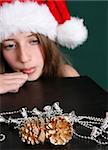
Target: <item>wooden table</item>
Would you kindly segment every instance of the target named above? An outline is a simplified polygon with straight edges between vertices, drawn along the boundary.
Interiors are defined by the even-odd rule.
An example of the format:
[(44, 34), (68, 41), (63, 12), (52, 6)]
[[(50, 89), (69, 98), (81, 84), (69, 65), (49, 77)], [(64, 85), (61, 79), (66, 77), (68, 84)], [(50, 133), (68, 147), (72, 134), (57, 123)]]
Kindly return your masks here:
[[(1, 112), (6, 111), (18, 110), (23, 107), (27, 107), (30, 111), (31, 110), (36, 106), (38, 109), (42, 110), (42, 108), (46, 105), (51, 105), (55, 102), (59, 100), (61, 108), (63, 108), (64, 112), (70, 112), (75, 109), (76, 114), (79, 115), (83, 115), (99, 117), (105, 117), (105, 112), (108, 111), (108, 93), (105, 91), (93, 81), (93, 80), (86, 76), (81, 76), (83, 77), (66, 78), (56, 79), (46, 78), (31, 82), (27, 82), (20, 90), (18, 93), (14, 94), (10, 93), (4, 94), (0, 96), (0, 110)], [(4, 142), (0, 143), (1, 145), (1, 150), (8, 149), (14, 150), (19, 149), (23, 150), (24, 149), (29, 149), (52, 150), (78, 150), (83, 149), (96, 150), (107, 149), (108, 147), (108, 146), (102, 147), (96, 144), (95, 142), (91, 141), (82, 140), (75, 137), (70, 142), (64, 146), (55, 146), (46, 142), (45, 144), (41, 145), (36, 145), (34, 146), (28, 145), (22, 142), (19, 137), (17, 131), (4, 124), (1, 124), (1, 132), (6, 134), (6, 139)]]

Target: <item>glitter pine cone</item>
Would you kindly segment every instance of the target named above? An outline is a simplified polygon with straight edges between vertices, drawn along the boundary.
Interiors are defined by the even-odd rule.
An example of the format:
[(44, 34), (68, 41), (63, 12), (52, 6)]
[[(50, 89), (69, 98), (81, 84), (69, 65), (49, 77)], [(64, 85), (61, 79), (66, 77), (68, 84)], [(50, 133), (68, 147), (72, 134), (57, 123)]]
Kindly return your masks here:
[(64, 145), (69, 142), (72, 138), (73, 134), (73, 128), (71, 124), (67, 118), (63, 116), (55, 116), (55, 117), (51, 119), (46, 127), (46, 135), (47, 139), (49, 139), (52, 144), (57, 145)]
[(33, 145), (41, 143), (44, 143), (45, 139), (45, 123), (43, 118), (42, 117), (36, 118), (38, 117), (30, 117), (32, 118), (27, 118), (27, 120), (25, 120), (25, 121), (21, 123), (21, 125), (19, 129), (19, 135), (20, 135), (23, 142), (27, 142), (27, 144), (31, 144)]
[(31, 144), (33, 145), (41, 143), (44, 143), (46, 139), (50, 141), (52, 144), (57, 145), (64, 145), (69, 142), (72, 138), (73, 132), (73, 128), (71, 124), (67, 118), (63, 116), (56, 116), (52, 118), (51, 118), (48, 123), (45, 124), (45, 122), (44, 118), (40, 117), (30, 117), (26, 119), (26, 120), (22, 122), (19, 128), (19, 134), (21, 138), (22, 141), (28, 143), (26, 144)]

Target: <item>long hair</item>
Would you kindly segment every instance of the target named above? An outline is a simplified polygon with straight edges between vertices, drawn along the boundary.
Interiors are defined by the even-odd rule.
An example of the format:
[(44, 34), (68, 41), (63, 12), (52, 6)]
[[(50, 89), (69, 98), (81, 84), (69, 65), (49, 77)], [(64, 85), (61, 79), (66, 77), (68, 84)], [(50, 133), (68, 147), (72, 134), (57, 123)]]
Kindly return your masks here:
[(5, 72), (5, 68), (4, 59), (2, 53), (2, 44), (0, 42), (0, 73), (4, 73)]
[(42, 53), (44, 60), (44, 65), (43, 72), (42, 76), (47, 77), (59, 77), (63, 76), (62, 73), (62, 69), (61, 71), (62, 64), (63, 66), (66, 62), (65, 58), (61, 52), (57, 44), (58, 43), (56, 43), (52, 41), (48, 38), (43, 35), (39, 34), (37, 34), (37, 38), (39, 39), (40, 44), (42, 48)]
[[(61, 66), (65, 64), (66, 62), (66, 61), (63, 55), (59, 49), (57, 43), (54, 42), (47, 37), (41, 34), (37, 33), (36, 36), (38, 38), (41, 49), (41, 52), (43, 56), (44, 61), (44, 65), (42, 75), (44, 77), (60, 77), (64, 76), (62, 74)], [(1, 43), (0, 50), (0, 73), (7, 72), (12, 71), (11, 69), (5, 60), (4, 60), (2, 52), (2, 45)]]
[(10, 67), (6, 61), (3, 56), (2, 49), (2, 43), (0, 43), (0, 73), (4, 73), (13, 72), (12, 68)]

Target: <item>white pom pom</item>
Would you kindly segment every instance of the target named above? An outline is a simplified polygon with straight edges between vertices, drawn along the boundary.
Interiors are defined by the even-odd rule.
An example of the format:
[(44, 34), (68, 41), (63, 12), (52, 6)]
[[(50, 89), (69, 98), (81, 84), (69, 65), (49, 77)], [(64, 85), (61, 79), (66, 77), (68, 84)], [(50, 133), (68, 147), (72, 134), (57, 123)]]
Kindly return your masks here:
[(80, 19), (76, 17), (72, 17), (71, 20), (67, 20), (66, 22), (61, 25), (58, 26), (57, 31), (57, 39), (58, 43), (69, 48), (75, 49), (73, 48), (75, 48), (79, 45), (83, 44), (84, 41), (86, 41), (88, 34), (87, 28), (85, 27), (83, 23), (83, 19)]

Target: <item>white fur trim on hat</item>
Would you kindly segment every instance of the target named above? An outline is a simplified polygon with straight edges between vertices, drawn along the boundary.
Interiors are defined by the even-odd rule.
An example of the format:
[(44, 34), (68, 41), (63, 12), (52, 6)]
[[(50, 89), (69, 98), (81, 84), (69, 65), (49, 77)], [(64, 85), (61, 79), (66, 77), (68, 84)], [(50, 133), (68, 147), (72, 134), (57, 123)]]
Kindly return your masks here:
[(17, 0), (16, 0), (10, 4), (9, 3), (5, 3), (1, 6), (0, 7), (0, 42), (9, 37), (9, 36), (18, 32), (29, 32), (38, 33), (42, 34), (46, 36), (50, 39), (57, 42), (62, 45), (72, 49), (83, 43), (87, 38), (88, 32), (86, 28), (83, 23), (83, 19), (81, 19), (73, 17), (69, 20), (67, 20), (62, 24), (59, 25), (58, 22), (52, 14), (50, 10), (46, 4), (39, 4), (36, 2), (31, 1), (21, 2)]
[(58, 25), (57, 32), (57, 39), (59, 43), (60, 44), (69, 48), (72, 48), (73, 49), (79, 45), (83, 44), (84, 41), (86, 41), (88, 35), (88, 31), (86, 27), (85, 27), (83, 23), (83, 19), (80, 19), (76, 17), (72, 17), (71, 20), (68, 20), (63, 24), (59, 26)]
[(40, 5), (35, 2), (28, 2), (22, 3), (24, 2), (15, 1), (14, 3), (10, 4), (5, 3), (4, 5), (0, 7), (0, 42), (10, 36), (10, 35), (20, 31), (21, 32), (31, 32), (44, 34), (44, 35), (49, 37), (51, 40), (55, 40), (56, 36), (56, 32), (57, 24), (58, 24), (57, 22), (51, 13), (47, 5), (43, 4)]

